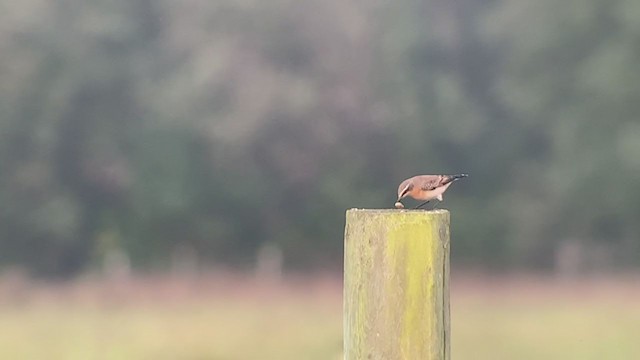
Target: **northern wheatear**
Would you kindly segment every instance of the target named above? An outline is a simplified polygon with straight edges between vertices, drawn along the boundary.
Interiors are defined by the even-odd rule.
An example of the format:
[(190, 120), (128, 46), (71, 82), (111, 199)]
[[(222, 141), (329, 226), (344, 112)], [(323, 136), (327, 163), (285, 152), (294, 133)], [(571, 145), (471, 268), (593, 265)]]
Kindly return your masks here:
[(458, 174), (454, 175), (418, 175), (403, 181), (398, 188), (398, 199), (394, 206), (397, 208), (404, 208), (404, 205), (399, 201), (408, 196), (418, 200), (423, 200), (424, 202), (416, 207), (416, 209), (421, 207), (433, 199), (443, 200), (443, 194), (452, 183), (457, 180), (469, 176), (466, 174)]

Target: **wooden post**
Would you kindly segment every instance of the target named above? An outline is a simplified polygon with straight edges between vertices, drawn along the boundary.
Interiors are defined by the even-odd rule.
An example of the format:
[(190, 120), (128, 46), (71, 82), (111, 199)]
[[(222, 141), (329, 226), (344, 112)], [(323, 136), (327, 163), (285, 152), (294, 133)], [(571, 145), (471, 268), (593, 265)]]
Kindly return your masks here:
[(422, 210), (381, 210), (351, 209), (346, 213), (344, 268), (344, 360), (450, 360), (449, 282), (449, 212), (445, 210), (426, 211)]

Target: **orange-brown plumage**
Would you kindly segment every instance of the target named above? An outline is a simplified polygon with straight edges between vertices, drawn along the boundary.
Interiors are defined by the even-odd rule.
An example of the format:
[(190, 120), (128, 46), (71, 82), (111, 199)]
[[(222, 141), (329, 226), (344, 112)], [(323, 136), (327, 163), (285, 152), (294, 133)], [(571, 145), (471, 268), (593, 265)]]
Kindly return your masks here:
[(458, 174), (456, 175), (419, 175), (405, 180), (398, 186), (398, 202), (405, 197), (409, 196), (417, 200), (429, 201), (436, 198), (441, 202), (443, 199), (443, 194), (451, 184), (454, 181), (469, 176), (466, 174)]

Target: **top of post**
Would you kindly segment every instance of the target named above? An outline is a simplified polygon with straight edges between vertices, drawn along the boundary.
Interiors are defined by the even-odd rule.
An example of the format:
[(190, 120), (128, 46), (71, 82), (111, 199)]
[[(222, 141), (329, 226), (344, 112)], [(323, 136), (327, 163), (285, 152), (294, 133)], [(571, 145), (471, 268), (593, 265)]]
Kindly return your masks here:
[(416, 209), (369, 209), (355, 208), (347, 209), (347, 213), (360, 213), (383, 214), (433, 214), (431, 215), (447, 214), (450, 212), (445, 209), (436, 209), (432, 210)]
[(383, 222), (388, 225), (394, 224), (399, 225), (413, 223), (417, 222), (421, 223), (442, 222), (448, 223), (450, 218), (450, 214), (448, 210), (442, 209), (429, 210), (415, 209), (363, 209), (354, 208), (346, 210), (346, 215), (347, 223), (352, 222), (370, 221), (377, 222)]
[(450, 216), (449, 211), (444, 209), (428, 210), (414, 209), (410, 210), (404, 209), (348, 209), (346, 215), (347, 224), (352, 223), (370, 222), (379, 223), (383, 223), (389, 226), (392, 224), (399, 226), (405, 224), (422, 223), (426, 224), (440, 222), (449, 223)]

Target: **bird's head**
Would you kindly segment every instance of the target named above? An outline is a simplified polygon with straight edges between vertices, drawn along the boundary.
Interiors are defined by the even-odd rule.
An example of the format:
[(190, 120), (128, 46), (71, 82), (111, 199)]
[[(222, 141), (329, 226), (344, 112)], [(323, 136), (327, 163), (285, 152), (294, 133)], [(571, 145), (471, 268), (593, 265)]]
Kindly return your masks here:
[(397, 201), (399, 201), (408, 195), (408, 193), (412, 190), (414, 185), (411, 179), (407, 179), (400, 184), (398, 188), (398, 197)]

